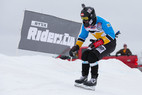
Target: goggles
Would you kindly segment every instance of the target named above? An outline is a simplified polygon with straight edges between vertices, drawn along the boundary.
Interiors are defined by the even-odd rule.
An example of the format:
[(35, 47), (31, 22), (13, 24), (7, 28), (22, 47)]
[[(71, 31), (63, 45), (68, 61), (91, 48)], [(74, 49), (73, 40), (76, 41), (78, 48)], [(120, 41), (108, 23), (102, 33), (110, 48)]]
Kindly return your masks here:
[(81, 17), (83, 21), (84, 20), (89, 20), (89, 18), (87, 17)]

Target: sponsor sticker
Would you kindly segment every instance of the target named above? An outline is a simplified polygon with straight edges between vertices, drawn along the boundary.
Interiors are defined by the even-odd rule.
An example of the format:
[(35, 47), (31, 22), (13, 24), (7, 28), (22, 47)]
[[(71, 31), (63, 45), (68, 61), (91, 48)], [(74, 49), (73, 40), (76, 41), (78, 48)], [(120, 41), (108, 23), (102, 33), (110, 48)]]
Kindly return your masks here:
[(103, 46), (105, 45), (102, 45), (96, 48), (96, 49), (100, 54), (106, 50), (107, 49)]
[(110, 27), (112, 25), (108, 24), (107, 23), (107, 27)]
[(84, 13), (81, 13), (81, 16), (84, 16)]

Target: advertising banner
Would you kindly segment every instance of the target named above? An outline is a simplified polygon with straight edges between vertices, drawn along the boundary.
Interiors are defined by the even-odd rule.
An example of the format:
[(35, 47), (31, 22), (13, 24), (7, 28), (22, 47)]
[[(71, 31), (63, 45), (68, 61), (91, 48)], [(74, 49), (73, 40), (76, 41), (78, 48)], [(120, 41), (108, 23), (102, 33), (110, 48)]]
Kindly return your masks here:
[(74, 46), (76, 40), (79, 32), (80, 32), (81, 23), (79, 23), (63, 19), (53, 16), (45, 14), (38, 13), (36, 12), (28, 11), (26, 10), (24, 14), (23, 27), (22, 25), (21, 35), (21, 39), (19, 43), (19, 47), (17, 48), (21, 49), (35, 51), (54, 54), (59, 54), (68, 55), (68, 52), (72, 46)]

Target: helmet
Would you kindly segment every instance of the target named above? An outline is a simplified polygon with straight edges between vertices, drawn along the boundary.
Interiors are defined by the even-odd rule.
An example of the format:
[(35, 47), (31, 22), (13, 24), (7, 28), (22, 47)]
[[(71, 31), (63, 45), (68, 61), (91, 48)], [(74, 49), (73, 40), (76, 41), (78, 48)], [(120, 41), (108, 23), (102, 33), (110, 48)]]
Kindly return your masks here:
[(91, 25), (95, 25), (96, 23), (96, 16), (94, 8), (90, 7), (86, 7), (84, 6), (86, 5), (82, 4), (83, 9), (81, 11), (81, 17), (83, 21), (84, 26), (87, 27)]

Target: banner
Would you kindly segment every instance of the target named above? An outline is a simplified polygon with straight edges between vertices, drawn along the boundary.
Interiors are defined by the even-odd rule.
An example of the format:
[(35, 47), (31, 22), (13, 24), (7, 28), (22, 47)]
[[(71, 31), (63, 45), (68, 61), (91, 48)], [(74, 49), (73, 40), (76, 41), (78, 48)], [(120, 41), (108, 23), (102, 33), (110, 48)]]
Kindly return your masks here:
[(68, 52), (72, 46), (74, 46), (76, 40), (79, 32), (80, 32), (81, 23), (79, 23), (63, 19), (53, 16), (39, 13), (35, 12), (28, 11), (26, 10), (24, 14), (23, 27), (22, 25), (21, 35), (21, 39), (19, 43), (19, 47), (17, 48), (21, 49), (35, 51), (54, 54), (59, 54), (68, 55)]

